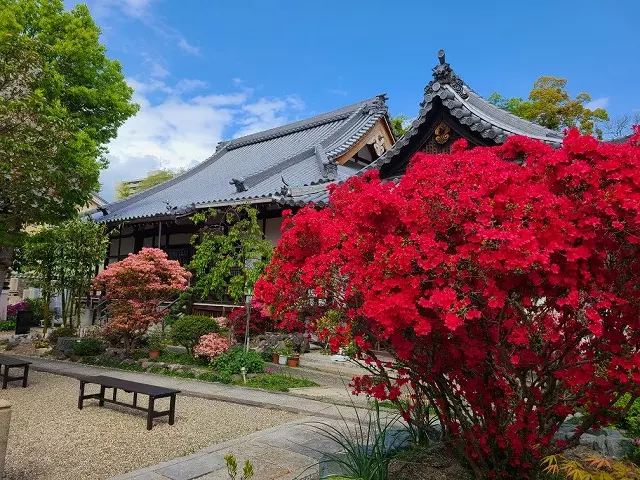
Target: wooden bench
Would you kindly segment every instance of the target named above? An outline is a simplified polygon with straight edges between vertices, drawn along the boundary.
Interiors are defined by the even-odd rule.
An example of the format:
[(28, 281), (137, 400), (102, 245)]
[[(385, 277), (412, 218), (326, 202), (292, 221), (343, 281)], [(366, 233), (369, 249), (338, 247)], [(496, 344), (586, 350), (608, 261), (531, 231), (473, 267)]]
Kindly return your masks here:
[[(122, 379), (105, 376), (94, 376), (90, 377), (79, 377), (80, 383), (80, 389), (78, 401), (78, 408), (82, 410), (84, 402), (84, 400), (94, 398), (99, 400), (99, 405), (104, 407), (104, 402), (107, 402), (128, 407), (147, 412), (147, 430), (151, 430), (153, 425), (153, 419), (167, 415), (169, 416), (168, 424), (173, 426), (175, 418), (175, 407), (176, 395), (181, 391), (173, 389), (141, 383), (123, 380)], [(163, 411), (155, 411), (155, 399), (170, 397), (170, 403), (169, 410)], [(129, 393), (133, 393), (133, 404), (125, 403), (117, 400), (117, 390), (119, 389)], [(100, 392), (93, 394), (85, 394), (85, 384), (95, 384), (100, 385)], [(148, 395), (148, 407), (141, 407), (137, 405), (137, 398), (138, 394)], [(105, 393), (108, 388), (113, 389), (112, 398), (106, 398)]]
[[(6, 389), (8, 382), (17, 381), (22, 381), (22, 387), (26, 389), (28, 380), (29, 366), (31, 362), (8, 356), (0, 355), (0, 366), (4, 367), (4, 370), (2, 374), (2, 389)], [(23, 372), (22, 376), (10, 376), (10, 369), (14, 369), (17, 368), (22, 368)]]

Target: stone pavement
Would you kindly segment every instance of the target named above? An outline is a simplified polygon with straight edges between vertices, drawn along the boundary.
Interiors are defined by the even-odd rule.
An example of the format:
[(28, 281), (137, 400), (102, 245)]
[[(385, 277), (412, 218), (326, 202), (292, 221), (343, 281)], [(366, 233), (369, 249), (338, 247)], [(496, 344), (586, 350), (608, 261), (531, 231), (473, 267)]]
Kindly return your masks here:
[(185, 395), (265, 408), (282, 410), (290, 412), (336, 419), (354, 417), (353, 406), (336, 405), (321, 401), (281, 392), (275, 392), (220, 383), (205, 382), (196, 380), (149, 373), (128, 371), (43, 358), (13, 355), (33, 362), (31, 368), (38, 371), (73, 377), (97, 375), (106, 375), (127, 380), (178, 389)]
[[(229, 480), (224, 455), (235, 454), (240, 470), (246, 459), (254, 465), (254, 480), (318, 480), (319, 460), (324, 453), (336, 453), (340, 447), (313, 430), (313, 423), (329, 424), (344, 430), (348, 424), (352, 429), (356, 414), (354, 406), (335, 405), (313, 399), (280, 392), (272, 392), (250, 388), (140, 372), (134, 372), (35, 357), (22, 357), (31, 361), (34, 370), (72, 377), (106, 374), (119, 378), (179, 389), (183, 395), (205, 398), (271, 409), (278, 409), (303, 414), (307, 417), (292, 422), (208, 447), (197, 453), (117, 476), (111, 480), (190, 480), (194, 479)], [(324, 390), (320, 387), (314, 390)]]
[(165, 462), (112, 478), (111, 480), (190, 480), (194, 479), (221, 480), (229, 480), (224, 456), (230, 454), (235, 455), (240, 471), (246, 459), (251, 461), (254, 467), (254, 480), (307, 480), (318, 479), (319, 460), (323, 453), (335, 453), (340, 449), (336, 444), (313, 431), (312, 422), (330, 423), (340, 429), (341, 422), (317, 417), (309, 417), (226, 442), (210, 446), (197, 453)]

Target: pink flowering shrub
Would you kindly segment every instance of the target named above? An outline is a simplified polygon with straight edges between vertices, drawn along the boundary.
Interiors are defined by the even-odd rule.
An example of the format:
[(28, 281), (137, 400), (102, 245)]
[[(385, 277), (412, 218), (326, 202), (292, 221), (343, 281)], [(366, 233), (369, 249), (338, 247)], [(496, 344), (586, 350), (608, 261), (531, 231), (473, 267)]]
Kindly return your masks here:
[(105, 291), (108, 299), (109, 325), (108, 329), (111, 334), (119, 332), (124, 340), (126, 347), (132, 351), (136, 343), (146, 332), (150, 325), (159, 322), (165, 313), (157, 311), (161, 302), (170, 300), (179, 292), (187, 289), (187, 282), (191, 275), (177, 261), (169, 260), (165, 251), (153, 248), (145, 248), (136, 254), (131, 254), (123, 260), (110, 265), (94, 279), (93, 285), (95, 289)]
[(21, 311), (25, 310), (29, 307), (26, 301), (22, 301), (15, 304), (7, 306), (7, 317), (13, 317), (17, 316), (17, 313)]
[(228, 351), (230, 347), (236, 341), (232, 340), (231, 342), (226, 338), (217, 333), (210, 333), (200, 337), (199, 343), (194, 348), (194, 353), (195, 357), (208, 357), (211, 361), (216, 357)]

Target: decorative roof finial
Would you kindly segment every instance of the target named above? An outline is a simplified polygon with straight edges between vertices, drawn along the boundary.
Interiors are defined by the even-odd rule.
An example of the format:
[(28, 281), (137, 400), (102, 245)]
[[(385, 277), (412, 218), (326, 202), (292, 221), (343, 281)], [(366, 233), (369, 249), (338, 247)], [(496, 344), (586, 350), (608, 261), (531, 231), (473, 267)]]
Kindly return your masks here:
[(462, 81), (455, 73), (448, 63), (447, 64), (444, 50), (439, 50), (438, 54), (439, 64), (433, 68), (433, 73), (434, 81), (442, 85), (450, 85), (456, 93), (463, 98), (467, 98), (468, 94), (464, 90)]
[(240, 177), (242, 178), (234, 178), (229, 182), (230, 184), (235, 186), (236, 188), (237, 193), (240, 193), (248, 190), (248, 189), (245, 184), (245, 178)]

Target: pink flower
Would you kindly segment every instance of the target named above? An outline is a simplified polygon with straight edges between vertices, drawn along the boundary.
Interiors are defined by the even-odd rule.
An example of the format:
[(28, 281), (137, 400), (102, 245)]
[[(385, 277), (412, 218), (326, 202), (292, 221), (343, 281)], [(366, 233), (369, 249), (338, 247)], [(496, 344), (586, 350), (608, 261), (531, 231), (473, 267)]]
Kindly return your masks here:
[(217, 333), (210, 333), (200, 337), (199, 343), (194, 348), (194, 356), (198, 357), (200, 356), (207, 357), (212, 360), (219, 355), (228, 351), (230, 347), (236, 341), (232, 340), (231, 342)]

